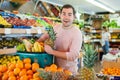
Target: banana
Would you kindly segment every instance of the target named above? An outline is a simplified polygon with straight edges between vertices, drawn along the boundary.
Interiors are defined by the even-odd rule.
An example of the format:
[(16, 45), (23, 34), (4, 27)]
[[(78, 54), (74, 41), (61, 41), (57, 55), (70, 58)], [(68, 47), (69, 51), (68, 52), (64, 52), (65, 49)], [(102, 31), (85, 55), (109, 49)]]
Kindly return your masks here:
[(31, 52), (32, 45), (28, 40), (24, 39), (23, 40), (23, 41), (25, 45), (27, 51), (30, 52)]
[(34, 45), (35, 52), (40, 52), (41, 51), (41, 47), (38, 42), (35, 42)]
[(42, 52), (41, 45), (38, 43), (39, 52)]
[(32, 52), (35, 52), (35, 50), (33, 46), (32, 48)]
[(35, 52), (36, 52), (40, 51), (38, 49), (37, 42), (34, 43), (34, 48)]
[(41, 52), (44, 52), (44, 46), (41, 45)]

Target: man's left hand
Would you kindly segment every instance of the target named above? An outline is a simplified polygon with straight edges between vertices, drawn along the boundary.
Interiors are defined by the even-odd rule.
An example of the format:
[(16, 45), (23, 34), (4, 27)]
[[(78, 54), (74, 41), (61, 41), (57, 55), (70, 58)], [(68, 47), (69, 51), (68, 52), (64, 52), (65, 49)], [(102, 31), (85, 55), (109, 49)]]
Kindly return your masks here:
[(52, 54), (53, 50), (49, 45), (45, 44), (44, 45), (44, 49), (48, 54)]

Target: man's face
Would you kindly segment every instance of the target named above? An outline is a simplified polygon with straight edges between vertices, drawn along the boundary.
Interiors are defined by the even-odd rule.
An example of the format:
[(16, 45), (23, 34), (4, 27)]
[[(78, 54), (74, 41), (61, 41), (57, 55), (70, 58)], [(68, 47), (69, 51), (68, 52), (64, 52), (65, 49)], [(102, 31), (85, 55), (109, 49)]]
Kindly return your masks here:
[(72, 25), (70, 24), (72, 24), (74, 19), (75, 19), (75, 16), (74, 16), (72, 8), (63, 8), (62, 12), (60, 13), (60, 17), (63, 25), (64, 27), (68, 27)]

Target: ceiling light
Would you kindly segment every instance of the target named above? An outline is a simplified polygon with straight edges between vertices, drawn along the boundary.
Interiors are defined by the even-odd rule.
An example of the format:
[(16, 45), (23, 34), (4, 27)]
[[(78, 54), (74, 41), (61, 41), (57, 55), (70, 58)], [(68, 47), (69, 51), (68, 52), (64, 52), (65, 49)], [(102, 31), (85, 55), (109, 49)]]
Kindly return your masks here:
[(116, 12), (112, 9), (111, 9), (108, 7), (94, 0), (85, 0), (88, 2), (94, 5), (104, 9), (112, 13), (114, 13)]

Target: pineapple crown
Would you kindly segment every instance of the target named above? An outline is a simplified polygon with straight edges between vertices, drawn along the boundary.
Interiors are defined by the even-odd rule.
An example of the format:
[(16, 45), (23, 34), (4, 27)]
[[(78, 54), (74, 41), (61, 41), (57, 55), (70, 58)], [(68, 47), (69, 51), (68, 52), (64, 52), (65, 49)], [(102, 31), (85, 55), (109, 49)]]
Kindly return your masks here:
[(46, 29), (50, 37), (51, 40), (52, 38), (52, 41), (55, 41), (56, 37), (56, 34), (52, 26), (48, 25), (50, 26), (46, 27)]
[(39, 72), (39, 77), (40, 77), (44, 80), (51, 80), (52, 76), (51, 73), (44, 70), (39, 70), (38, 68), (37, 72)]
[(92, 68), (94, 65), (94, 63), (97, 58), (97, 53), (93, 46), (94, 45), (88, 44), (84, 44), (84, 48), (85, 54), (83, 56), (83, 60), (84, 66), (88, 68)]

